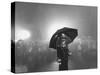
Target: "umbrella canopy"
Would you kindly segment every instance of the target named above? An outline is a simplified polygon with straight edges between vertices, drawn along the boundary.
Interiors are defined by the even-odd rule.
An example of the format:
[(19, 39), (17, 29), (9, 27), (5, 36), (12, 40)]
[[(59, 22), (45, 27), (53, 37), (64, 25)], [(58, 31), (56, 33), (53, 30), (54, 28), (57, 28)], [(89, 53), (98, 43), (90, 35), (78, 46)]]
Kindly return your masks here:
[(70, 38), (71, 41), (68, 43), (70, 43), (75, 39), (78, 34), (78, 33), (77, 29), (75, 29), (64, 27), (64, 28), (57, 30), (51, 38), (49, 46), (49, 48), (53, 48), (56, 49), (56, 46), (57, 38), (61, 36), (62, 33), (66, 35), (66, 36)]

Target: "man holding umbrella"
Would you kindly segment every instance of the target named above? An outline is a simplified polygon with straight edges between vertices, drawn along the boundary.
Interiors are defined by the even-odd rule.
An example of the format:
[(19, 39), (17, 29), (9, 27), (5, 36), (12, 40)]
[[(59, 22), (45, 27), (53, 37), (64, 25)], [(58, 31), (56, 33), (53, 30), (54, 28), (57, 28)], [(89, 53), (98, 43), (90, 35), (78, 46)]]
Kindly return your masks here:
[(59, 63), (59, 70), (68, 70), (68, 58), (69, 54), (68, 45), (71, 40), (70, 38), (63, 33), (57, 38), (57, 43), (56, 41), (57, 45), (57, 55), (58, 59), (57, 60)]
[(52, 48), (56, 49), (57, 51), (57, 59), (58, 57), (57, 61), (59, 62), (59, 70), (68, 70), (68, 58), (69, 54), (68, 45), (69, 44), (73, 41), (78, 34), (76, 29), (75, 29), (64, 27), (64, 28), (57, 30), (57, 31), (52, 37), (50, 41), (50, 43), (49, 47)]

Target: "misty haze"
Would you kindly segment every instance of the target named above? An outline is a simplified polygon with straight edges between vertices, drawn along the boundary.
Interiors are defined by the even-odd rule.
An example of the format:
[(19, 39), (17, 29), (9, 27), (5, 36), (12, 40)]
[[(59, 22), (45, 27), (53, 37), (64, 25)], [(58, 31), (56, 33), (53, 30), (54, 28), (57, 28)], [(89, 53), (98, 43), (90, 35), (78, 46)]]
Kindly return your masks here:
[(84, 6), (65, 5), (46, 4), (36, 3), (30, 3), (16, 2), (15, 13), (15, 25), (16, 26), (12, 25), (12, 29), (11, 34), (12, 32), (11, 40), (13, 40), (15, 44), (15, 70), (17, 73), (22, 72), (41, 72), (54, 71), (58, 71), (59, 69), (59, 64), (57, 61), (57, 50), (49, 47), (50, 40), (52, 36), (57, 30), (61, 28), (66, 27), (74, 28), (78, 30), (78, 35), (72, 43), (68, 45), (69, 51), (71, 51), (72, 55), (68, 57), (68, 70), (72, 70), (87, 69), (97, 68), (97, 9), (96, 7)]

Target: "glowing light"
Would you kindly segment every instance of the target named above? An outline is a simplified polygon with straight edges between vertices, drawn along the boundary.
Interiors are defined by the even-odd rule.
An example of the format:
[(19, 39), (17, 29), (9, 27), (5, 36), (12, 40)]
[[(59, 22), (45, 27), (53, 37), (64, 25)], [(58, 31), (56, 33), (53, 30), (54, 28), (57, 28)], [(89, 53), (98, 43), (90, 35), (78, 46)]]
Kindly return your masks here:
[(57, 25), (53, 25), (49, 27), (48, 31), (47, 35), (48, 33), (48, 38), (50, 41), (50, 39), (55, 32), (60, 29), (67, 26), (65, 24), (63, 25), (55, 24)]
[(31, 36), (29, 31), (27, 30), (16, 30), (15, 35), (15, 42), (19, 40), (25, 40), (29, 38), (31, 37), (29, 36)]
[(54, 33), (58, 30), (64, 27), (75, 28), (74, 24), (72, 23), (74, 22), (67, 19), (58, 18), (49, 23), (47, 30), (47, 38), (46, 36), (47, 40), (50, 40)]

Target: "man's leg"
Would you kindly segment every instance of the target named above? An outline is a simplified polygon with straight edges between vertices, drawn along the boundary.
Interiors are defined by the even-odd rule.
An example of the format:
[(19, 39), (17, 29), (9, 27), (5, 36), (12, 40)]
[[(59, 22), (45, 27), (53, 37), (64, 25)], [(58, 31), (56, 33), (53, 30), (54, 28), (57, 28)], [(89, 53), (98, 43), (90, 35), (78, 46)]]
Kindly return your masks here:
[(61, 62), (61, 64), (59, 64), (59, 70), (68, 70), (68, 59), (62, 59)]

